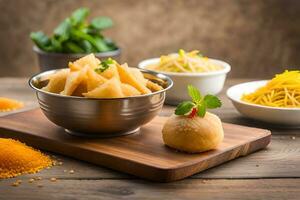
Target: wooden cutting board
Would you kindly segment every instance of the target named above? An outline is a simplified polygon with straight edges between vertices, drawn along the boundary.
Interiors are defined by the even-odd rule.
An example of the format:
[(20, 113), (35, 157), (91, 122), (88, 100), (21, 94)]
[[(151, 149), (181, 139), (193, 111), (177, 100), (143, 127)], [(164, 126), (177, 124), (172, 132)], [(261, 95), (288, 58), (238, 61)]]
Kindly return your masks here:
[(223, 142), (218, 149), (198, 154), (188, 154), (176, 151), (165, 146), (162, 141), (161, 130), (166, 117), (157, 117), (151, 122), (141, 128), (139, 132), (131, 135), (124, 136), (106, 139), (88, 139), (75, 137), (67, 134), (64, 129), (53, 124), (43, 115), (40, 109), (28, 111), (0, 118), (0, 137), (6, 137), (18, 139), (33, 147), (65, 155), (117, 170), (155, 181), (164, 182), (179, 180), (204, 170), (221, 164), (238, 157), (247, 155), (265, 147), (269, 144), (271, 137), (271, 132), (267, 130), (223, 123), (225, 137)]

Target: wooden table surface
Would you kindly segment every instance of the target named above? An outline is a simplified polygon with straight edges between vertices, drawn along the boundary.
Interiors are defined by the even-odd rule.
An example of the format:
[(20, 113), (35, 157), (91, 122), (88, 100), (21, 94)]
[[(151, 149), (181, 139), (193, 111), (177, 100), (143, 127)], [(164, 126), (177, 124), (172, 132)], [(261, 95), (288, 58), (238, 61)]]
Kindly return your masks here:
[[(213, 112), (220, 116), (223, 121), (238, 124), (270, 129), (272, 132), (272, 140), (268, 148), (245, 157), (240, 158), (200, 173), (184, 180), (170, 183), (157, 183), (143, 180), (133, 176), (114, 171), (87, 163), (58, 155), (53, 155), (62, 165), (41, 171), (37, 174), (33, 174), (21, 176), (12, 179), (0, 180), (0, 199), (7, 200), (14, 199), (63, 199), (67, 200), (76, 199), (192, 199), (231, 199), (276, 199), (280, 200), (287, 199), (300, 199), (300, 129), (284, 129), (280, 127), (255, 121), (242, 117), (234, 108), (230, 101), (226, 98), (225, 93), (228, 86), (249, 80), (243, 79), (233, 79), (227, 81), (223, 92), (220, 96), (223, 102), (223, 107)], [(34, 94), (27, 85), (27, 79), (21, 78), (0, 78), (0, 96), (12, 97), (21, 100), (25, 103), (27, 110), (37, 106)], [(168, 116), (173, 112), (173, 108), (166, 105), (160, 115)], [(22, 180), (22, 182), (17, 188), (10, 185), (17, 180)], [(29, 179), (41, 177), (41, 180), (29, 183)], [(57, 178), (55, 182), (50, 181), (51, 178)], [(3, 112), (0, 116), (5, 116)], [(69, 172), (74, 169), (74, 173)]]

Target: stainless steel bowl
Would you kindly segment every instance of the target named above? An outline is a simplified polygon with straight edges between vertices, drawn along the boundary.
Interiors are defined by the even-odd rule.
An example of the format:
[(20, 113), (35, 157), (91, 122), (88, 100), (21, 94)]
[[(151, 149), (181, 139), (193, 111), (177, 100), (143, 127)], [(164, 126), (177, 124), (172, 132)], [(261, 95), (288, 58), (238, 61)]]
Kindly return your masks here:
[(29, 79), (29, 84), (36, 92), (37, 98), (41, 109), (47, 118), (55, 124), (64, 128), (65, 128), (68, 133), (79, 136), (88, 136), (107, 137), (123, 135), (132, 133), (138, 130), (140, 126), (149, 122), (159, 113), (164, 103), (166, 90), (170, 89), (173, 84), (172, 80), (168, 77), (160, 73), (150, 72), (146, 70), (141, 70), (145, 77), (161, 85), (164, 89), (160, 91), (145, 95), (136, 96), (132, 97), (118, 98), (102, 99), (68, 96), (52, 93), (41, 90), (41, 88), (47, 84), (48, 80), (45, 80), (45, 77), (58, 71), (59, 70), (52, 70), (50, 71), (42, 72)]

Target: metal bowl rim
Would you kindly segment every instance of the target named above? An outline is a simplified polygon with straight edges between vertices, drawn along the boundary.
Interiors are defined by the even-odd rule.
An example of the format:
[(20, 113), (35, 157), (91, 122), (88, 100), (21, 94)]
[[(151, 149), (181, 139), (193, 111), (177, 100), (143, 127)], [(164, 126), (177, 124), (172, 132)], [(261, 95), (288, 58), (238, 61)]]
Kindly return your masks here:
[[(55, 72), (56, 71), (63, 70), (61, 69), (53, 69), (55, 70), (50, 70), (43, 72), (38, 73), (34, 75), (31, 77), (30, 78), (28, 82), (29, 86), (37, 92), (43, 93), (44, 94), (61, 98), (73, 99), (82, 100), (105, 100), (103, 101), (112, 100), (122, 100), (127, 99), (140, 98), (152, 96), (162, 93), (168, 90), (173, 86), (173, 82), (171, 78), (166, 75), (148, 70), (144, 69), (139, 69), (141, 72), (150, 74), (163, 79), (168, 83), (168, 86), (162, 90), (150, 93), (151, 94), (146, 94), (135, 96), (124, 97), (118, 98), (90, 98), (86, 97), (70, 96), (62, 95), (45, 91), (38, 88), (33, 85), (33, 80), (46, 74), (50, 74)], [(62, 69), (66, 69), (68, 68), (64, 68)]]

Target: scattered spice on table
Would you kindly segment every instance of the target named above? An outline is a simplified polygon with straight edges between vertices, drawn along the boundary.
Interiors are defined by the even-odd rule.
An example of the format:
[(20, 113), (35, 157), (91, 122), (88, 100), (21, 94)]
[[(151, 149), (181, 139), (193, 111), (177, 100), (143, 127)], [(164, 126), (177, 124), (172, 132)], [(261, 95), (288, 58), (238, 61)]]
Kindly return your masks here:
[(29, 180), (29, 181), (27, 182), (32, 183), (36, 180), (32, 178), (30, 179)]
[(6, 112), (19, 109), (23, 107), (24, 107), (24, 106), (23, 102), (18, 101), (13, 99), (2, 97), (0, 97), (0, 112)]
[[(52, 161), (50, 158), (39, 151), (32, 148), (16, 140), (10, 139), (0, 138), (0, 179), (15, 177), (24, 174), (31, 173), (35, 173), (47, 167), (52, 166)], [(20, 184), (19, 180), (16, 185)]]
[(50, 178), (51, 183), (52, 182), (56, 182), (57, 180), (57, 179), (53, 177), (54, 178)]
[(13, 185), (12, 186), (16, 187), (20, 185), (20, 183), (19, 182), (15, 182), (11, 184)]

